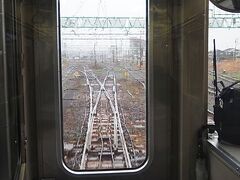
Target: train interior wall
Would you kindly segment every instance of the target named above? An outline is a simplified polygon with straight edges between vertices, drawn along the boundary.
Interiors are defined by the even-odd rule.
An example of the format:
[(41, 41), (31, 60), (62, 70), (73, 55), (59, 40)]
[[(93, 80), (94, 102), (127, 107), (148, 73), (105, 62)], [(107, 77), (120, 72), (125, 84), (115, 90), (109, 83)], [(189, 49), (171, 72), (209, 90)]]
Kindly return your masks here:
[[(35, 179), (78, 179), (78, 176), (71, 176), (63, 171), (59, 166), (57, 154), (59, 146), (58, 141), (58, 99), (59, 94), (58, 87), (58, 66), (59, 54), (57, 1), (51, 0), (11, 0), (7, 1), (1, 0), (1, 27), (0, 82), (0, 117), (5, 120), (0, 123), (1, 156), (0, 171), (3, 179), (12, 179), (20, 161), (26, 164), (26, 171), (25, 178), (30, 180)], [(149, 37), (148, 41), (149, 55), (149, 78), (150, 104), (149, 108), (150, 118), (154, 125), (151, 133), (153, 149), (149, 152), (153, 153), (153, 159), (147, 170), (143, 172), (125, 176), (112, 175), (107, 177), (84, 177), (84, 179), (129, 179), (144, 179), (149, 178), (156, 179), (189, 180), (196, 179), (197, 133), (200, 127), (206, 123), (207, 117), (207, 70), (208, 14), (208, 0), (149, 0)], [(26, 155), (15, 152), (16, 148), (11, 138), (26, 143)], [(10, 129), (19, 129), (23, 130), (16, 135)], [(18, 149), (25, 149), (18, 142)], [(3, 157), (2, 154), (10, 154)]]

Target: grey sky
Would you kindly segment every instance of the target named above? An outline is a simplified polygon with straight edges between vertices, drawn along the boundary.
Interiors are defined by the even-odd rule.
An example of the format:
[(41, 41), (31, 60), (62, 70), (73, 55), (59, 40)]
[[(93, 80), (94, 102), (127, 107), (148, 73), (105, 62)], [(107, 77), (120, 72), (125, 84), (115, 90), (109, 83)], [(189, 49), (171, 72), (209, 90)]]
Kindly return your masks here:
[[(235, 48), (240, 49), (240, 29), (238, 28), (216, 28), (209, 28), (209, 41), (208, 46), (210, 51), (211, 50), (213, 49), (213, 40), (215, 37), (216, 41), (216, 48), (222, 50), (224, 50), (228, 48)], [(215, 12), (215, 14), (234, 14), (223, 11), (216, 7), (211, 3), (209, 5), (210, 10), (211, 9), (213, 10), (208, 13), (211, 15), (211, 13)]]
[(209, 50), (212, 50), (213, 46), (213, 39), (216, 39), (216, 48), (219, 49), (224, 50), (228, 48), (235, 48), (235, 45), (237, 49), (240, 49), (240, 29), (209, 29)]
[(61, 14), (61, 16), (82, 16), (86, 17), (91, 16), (111, 16), (122, 17), (126, 16), (131, 17), (144, 17), (145, 15), (146, 1), (144, 0), (60, 0)]
[[(61, 16), (74, 17), (95, 17), (93, 16), (102, 17), (146, 17), (146, 0), (60, 0), (60, 12)], [(63, 49), (68, 49), (82, 51), (82, 52), (92, 50), (94, 46), (97, 51), (109, 49), (110, 45), (115, 45), (123, 47), (128, 47), (127, 41), (99, 40), (90, 40), (82, 41), (84, 40), (77, 41), (62, 41), (63, 45)], [(83, 29), (82, 31), (86, 31), (94, 33), (98, 33), (104, 30), (88, 29)], [(106, 30), (105, 31), (109, 33), (113, 33), (120, 30), (115, 29), (110, 32)], [(97, 37), (102, 35), (91, 36), (91, 39), (92, 38)], [(84, 36), (85, 39), (90, 37), (90, 36)], [(84, 37), (82, 36), (77, 36), (75, 38)], [(122, 36), (118, 38), (126, 38)], [(113, 36), (110, 37), (114, 38)], [(145, 37), (140, 37), (143, 38)]]
[[(146, 0), (60, 0), (61, 16), (68, 16), (73, 17), (82, 16), (86, 17), (91, 16), (89, 17), (96, 16), (108, 16), (125, 17), (123, 16), (132, 17), (145, 17)], [(229, 48), (235, 48), (235, 47), (240, 49), (240, 29), (219, 29), (215, 28), (215, 29), (211, 28), (209, 31), (209, 50), (211, 50), (213, 46), (212, 45), (212, 41), (215, 37), (217, 45), (217, 48), (223, 50)], [(216, 7), (210, 3), (210, 8), (214, 11), (210, 11), (210, 15), (214, 12), (218, 14), (226, 14), (227, 12), (221, 10)]]

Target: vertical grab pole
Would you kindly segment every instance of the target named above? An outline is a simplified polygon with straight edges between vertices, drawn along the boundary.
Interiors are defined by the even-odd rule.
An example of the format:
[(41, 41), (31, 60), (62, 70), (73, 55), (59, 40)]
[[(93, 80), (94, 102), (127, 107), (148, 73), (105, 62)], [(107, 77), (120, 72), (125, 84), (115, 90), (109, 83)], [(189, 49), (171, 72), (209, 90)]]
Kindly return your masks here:
[(215, 105), (216, 103), (216, 97), (218, 96), (218, 92), (217, 79), (217, 73), (216, 58), (216, 50), (215, 43), (215, 39), (213, 39), (213, 45), (214, 49), (213, 54), (213, 63), (214, 77), (214, 81), (213, 81), (215, 88)]
[(214, 77), (214, 81), (213, 81), (215, 88), (215, 104), (213, 105), (214, 111), (214, 120), (217, 132), (218, 132), (219, 138), (221, 138), (221, 129), (220, 125), (222, 112), (222, 108), (220, 106), (220, 100), (218, 94), (219, 89), (218, 89), (217, 72), (216, 58), (216, 54), (215, 39), (213, 41), (214, 50), (213, 53), (213, 63)]

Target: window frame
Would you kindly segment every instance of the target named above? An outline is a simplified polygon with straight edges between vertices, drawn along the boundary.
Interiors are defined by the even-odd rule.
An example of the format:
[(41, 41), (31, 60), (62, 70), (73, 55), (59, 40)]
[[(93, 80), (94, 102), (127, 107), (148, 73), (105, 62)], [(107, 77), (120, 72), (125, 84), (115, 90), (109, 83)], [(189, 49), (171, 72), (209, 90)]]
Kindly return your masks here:
[(57, 11), (58, 20), (57, 24), (58, 24), (57, 34), (58, 46), (59, 50), (58, 57), (58, 81), (59, 97), (58, 101), (59, 105), (59, 119), (60, 123), (56, 126), (61, 130), (58, 134), (58, 148), (60, 145), (60, 152), (58, 152), (58, 161), (62, 169), (70, 175), (76, 176), (80, 176), (93, 175), (93, 176), (113, 174), (122, 175), (127, 175), (136, 173), (140, 173), (149, 167), (152, 162), (152, 156), (150, 152), (153, 147), (151, 131), (153, 124), (151, 120), (150, 109), (150, 96), (149, 92), (150, 85), (149, 76), (150, 76), (149, 72), (151, 72), (149, 68), (150, 67), (150, 60), (148, 55), (149, 47), (149, 24), (148, 26), (149, 18), (149, 0), (145, 0), (146, 4), (145, 12), (146, 22), (146, 35), (145, 33), (146, 41), (146, 54), (145, 52), (146, 60), (145, 79), (146, 85), (145, 98), (146, 128), (146, 156), (144, 161), (138, 168), (112, 169), (88, 170), (73, 170), (67, 166), (64, 160), (64, 154), (63, 131), (63, 121), (64, 121), (63, 117), (62, 84), (62, 74), (61, 47), (61, 23), (60, 8), (61, 0), (58, 0), (58, 13)]

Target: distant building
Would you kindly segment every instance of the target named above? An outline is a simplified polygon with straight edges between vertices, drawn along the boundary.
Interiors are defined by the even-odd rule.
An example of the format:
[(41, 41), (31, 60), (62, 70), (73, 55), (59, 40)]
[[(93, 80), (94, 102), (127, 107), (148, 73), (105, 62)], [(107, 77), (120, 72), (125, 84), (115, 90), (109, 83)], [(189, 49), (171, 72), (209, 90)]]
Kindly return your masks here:
[[(229, 49), (221, 50), (216, 50), (216, 54), (217, 60), (221, 61), (222, 60), (232, 60), (236, 58), (240, 58), (240, 51), (239, 49), (231, 48), (227, 48)], [(209, 51), (208, 54), (209, 60), (212, 60), (213, 56), (213, 51)]]

